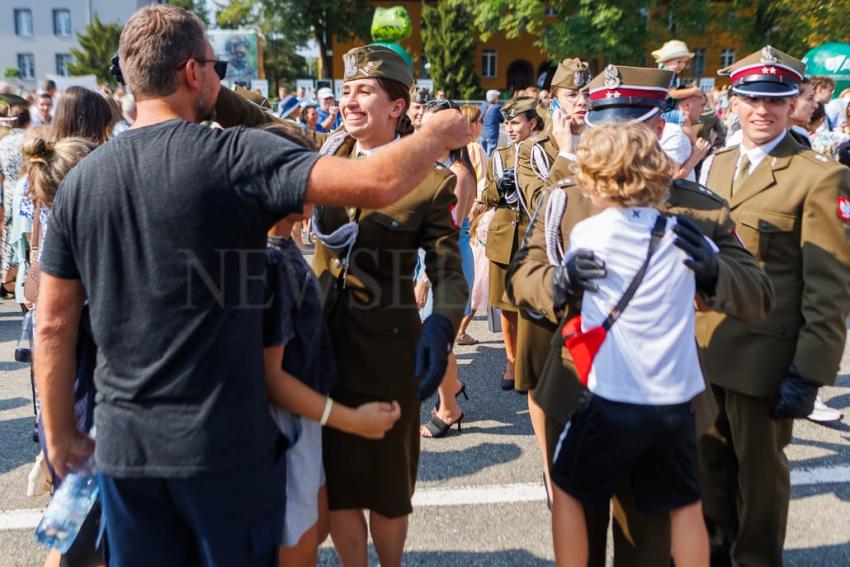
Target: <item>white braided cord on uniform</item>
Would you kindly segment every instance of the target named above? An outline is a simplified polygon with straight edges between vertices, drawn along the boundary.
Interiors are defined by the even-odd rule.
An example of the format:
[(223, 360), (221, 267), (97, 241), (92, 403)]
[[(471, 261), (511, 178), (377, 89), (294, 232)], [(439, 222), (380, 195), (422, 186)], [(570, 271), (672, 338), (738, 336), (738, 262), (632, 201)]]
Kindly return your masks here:
[[(338, 256), (342, 256), (343, 273), (347, 273), (354, 244), (359, 234), (359, 226), (357, 222), (350, 221), (329, 234), (323, 233), (319, 219), (324, 207), (316, 205), (313, 211), (313, 229), (318, 240), (327, 248)], [(333, 156), (348, 136), (347, 132), (340, 132), (328, 138), (319, 153), (323, 156)]]
[(715, 156), (713, 153), (707, 157), (703, 163), (700, 172), (700, 176), (698, 181), (700, 185), (707, 186), (707, 181)]
[(525, 200), (519, 182), (517, 173), (518, 169), (519, 151), (519, 144), (515, 144), (515, 149), (514, 174), (515, 194), (515, 199), (509, 202), (506, 196), (506, 200), (511, 204), (518, 202), (521, 208), (525, 213), (528, 218), (531, 218), (531, 212), (528, 205)]
[(560, 232), (560, 222), (566, 208), (567, 202), (567, 196), (564, 190), (554, 189), (549, 194), (545, 215), (545, 236), (547, 257), (550, 264), (555, 266), (560, 265), (563, 261), (565, 256), (565, 252)]

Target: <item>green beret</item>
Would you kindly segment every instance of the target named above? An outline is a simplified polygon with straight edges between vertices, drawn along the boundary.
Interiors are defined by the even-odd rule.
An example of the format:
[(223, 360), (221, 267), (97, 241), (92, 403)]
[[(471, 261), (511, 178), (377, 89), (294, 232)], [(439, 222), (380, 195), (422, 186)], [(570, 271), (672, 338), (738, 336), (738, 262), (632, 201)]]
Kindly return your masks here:
[(535, 97), (524, 96), (515, 98), (507, 102), (502, 108), (502, 112), (506, 120), (510, 120), (528, 111), (536, 111), (538, 102)]
[(343, 55), (344, 68), (344, 82), (360, 79), (371, 78), (377, 78), (393, 80), (403, 84), (409, 88), (413, 85), (414, 79), (410, 68), (403, 58), (389, 48), (379, 45), (369, 45), (361, 47), (354, 48)]
[(554, 74), (551, 85), (572, 90), (580, 90), (587, 84), (590, 78), (588, 74), (588, 63), (582, 61), (578, 58), (564, 59), (558, 66)]

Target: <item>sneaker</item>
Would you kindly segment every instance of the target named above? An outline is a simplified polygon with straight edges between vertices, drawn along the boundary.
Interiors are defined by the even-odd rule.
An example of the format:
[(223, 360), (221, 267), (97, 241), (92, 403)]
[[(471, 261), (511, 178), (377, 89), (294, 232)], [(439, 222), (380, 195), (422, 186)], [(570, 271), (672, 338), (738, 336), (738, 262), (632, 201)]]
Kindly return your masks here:
[(826, 423), (838, 421), (842, 419), (842, 413), (835, 409), (826, 406), (819, 397), (817, 397), (814, 405), (814, 409), (808, 417), (809, 420), (820, 423)]

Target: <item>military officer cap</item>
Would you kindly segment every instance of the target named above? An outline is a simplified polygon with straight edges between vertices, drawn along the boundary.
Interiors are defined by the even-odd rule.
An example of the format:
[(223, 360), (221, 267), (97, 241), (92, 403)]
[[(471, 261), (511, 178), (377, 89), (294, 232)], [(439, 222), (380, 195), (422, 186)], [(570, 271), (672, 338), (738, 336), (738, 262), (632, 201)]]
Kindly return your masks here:
[(370, 44), (362, 47), (353, 48), (343, 55), (344, 68), (344, 82), (360, 79), (371, 78), (393, 80), (403, 84), (409, 88), (413, 85), (414, 79), (410, 68), (403, 58), (391, 49), (381, 45)]
[(506, 120), (510, 120), (528, 111), (536, 111), (538, 102), (535, 97), (523, 96), (512, 99), (505, 104), (502, 109), (502, 114)]
[(589, 79), (588, 72), (588, 63), (582, 61), (578, 58), (569, 58), (563, 60), (558, 66), (554, 74), (551, 85), (572, 90), (582, 90), (587, 84)]
[(718, 71), (718, 75), (731, 77), (732, 93), (751, 98), (777, 98), (797, 96), (799, 92), (799, 87), (804, 77), (806, 66), (803, 62), (783, 52), (768, 45), (756, 52), (744, 58), (732, 65)]
[(607, 122), (645, 121), (660, 113), (665, 106), (669, 88), (674, 75), (671, 70), (608, 65), (605, 70), (593, 79), (588, 85), (590, 104), (590, 110), (585, 120), (590, 126)]

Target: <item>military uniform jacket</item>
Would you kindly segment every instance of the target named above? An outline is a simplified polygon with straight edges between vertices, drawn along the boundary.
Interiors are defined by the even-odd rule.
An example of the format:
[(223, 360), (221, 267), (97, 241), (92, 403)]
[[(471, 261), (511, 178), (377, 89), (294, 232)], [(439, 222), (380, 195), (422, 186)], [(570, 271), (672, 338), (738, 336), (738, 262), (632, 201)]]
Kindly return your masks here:
[[(384, 400), (415, 397), (417, 382), (414, 373), (415, 352), (421, 325), (414, 295), (413, 277), (418, 258), (418, 248), (424, 249), (426, 271), (432, 285), (434, 312), (446, 316), (456, 328), (462, 318), (468, 295), (467, 285), (463, 276), (458, 245), (458, 229), (453, 220), (452, 210), (456, 203), (454, 189), (456, 178), (447, 168), (435, 168), (413, 191), (392, 205), (376, 210), (358, 210), (353, 212), (360, 229), (352, 251), (347, 277), (343, 278), (343, 263), (336, 254), (321, 244), (316, 245), (313, 266), (326, 300), (326, 311), (340, 374), (339, 389), (349, 393), (370, 395)], [(323, 233), (330, 233), (349, 221), (349, 211), (340, 207), (322, 208), (319, 223)], [(347, 136), (333, 155), (354, 158), (355, 141)]]
[(554, 186), (556, 182), (564, 179), (570, 176), (572, 172), (571, 160), (561, 155), (559, 147), (551, 133), (551, 124), (540, 134), (529, 138), (520, 144), (517, 171), (517, 179), (521, 187), (530, 211), (534, 210), (543, 194), (545, 187)]
[(797, 144), (791, 137), (787, 136), (767, 155), (733, 196), (731, 188), (740, 155), (739, 146), (717, 153), (709, 166), (706, 185), (729, 201), (732, 215), (738, 227), (738, 233), (770, 278), (776, 293), (776, 307), (767, 319), (755, 322), (740, 321), (719, 313), (704, 316), (697, 323), (698, 343), (706, 353), (706, 368), (712, 383), (753, 396), (773, 397), (791, 362), (804, 375), (823, 384), (834, 383), (843, 351), (850, 300), (850, 245), (848, 241), (848, 221), (850, 217), (850, 170)]
[[(751, 254), (739, 243), (728, 208), (723, 200), (695, 183), (677, 179), (673, 185), (663, 213), (688, 215), (718, 247), (719, 276), (714, 296), (700, 296), (703, 309), (721, 311), (729, 316), (745, 320), (757, 320), (765, 317), (771, 310), (774, 296), (770, 281)], [(552, 272), (556, 266), (551, 265), (546, 250), (545, 217), (538, 215), (528, 242), (527, 255), (518, 255), (519, 261), (512, 264), (508, 275), (510, 293), (518, 307), (533, 310), (544, 315), (550, 322), (558, 322), (563, 314), (555, 312), (553, 305)], [(557, 368), (546, 368), (541, 378), (534, 397), (548, 417), (565, 424), (575, 407), (568, 400), (575, 401), (578, 391), (578, 382), (572, 361), (566, 348), (561, 348), (562, 364)], [(561, 182), (562, 188), (552, 191), (566, 191), (567, 206), (560, 220), (560, 236), (564, 250), (568, 249), (570, 231), (577, 223), (598, 212), (589, 200), (571, 178)], [(714, 400), (703, 397), (699, 420), (700, 429), (704, 430), (713, 420)], [(568, 306), (568, 318), (580, 314), (580, 300)], [(697, 325), (705, 314), (697, 313)]]
[(496, 149), (492, 155), (487, 173), (487, 182), (485, 188), (482, 192), (482, 200), (486, 206), (494, 208), (494, 214), (488, 229), (485, 252), (488, 259), (499, 264), (508, 265), (519, 244), (520, 228), (525, 213), (519, 201), (512, 205), (507, 204), (498, 192), (496, 185), (502, 175), (502, 171), (515, 168), (516, 162), (516, 147), (513, 143)]

